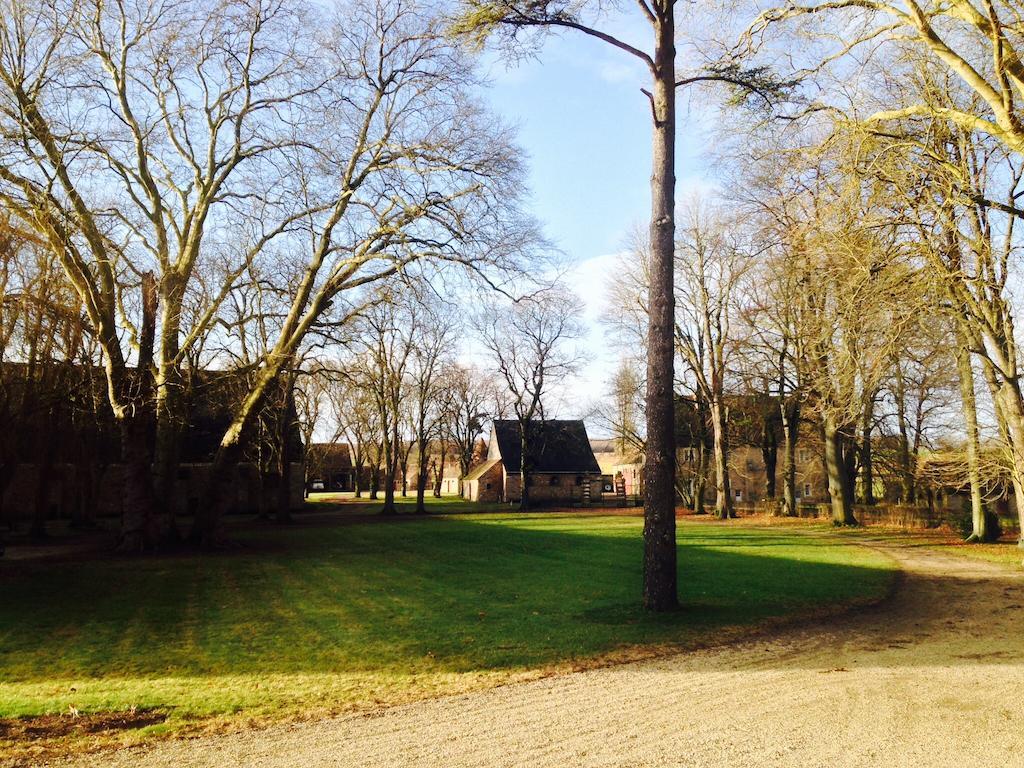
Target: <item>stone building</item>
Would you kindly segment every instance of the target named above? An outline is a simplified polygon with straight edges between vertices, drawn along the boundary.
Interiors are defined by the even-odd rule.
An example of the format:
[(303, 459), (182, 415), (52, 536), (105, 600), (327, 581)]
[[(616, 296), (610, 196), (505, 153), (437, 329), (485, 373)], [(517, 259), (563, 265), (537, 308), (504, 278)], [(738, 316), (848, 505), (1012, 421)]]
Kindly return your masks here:
[[(601, 470), (590, 444), (583, 420), (547, 420), (530, 422), (528, 443), (532, 445), (531, 470), (527, 476), (530, 500), (538, 504), (563, 504), (577, 502), (601, 494)], [(497, 502), (519, 502), (521, 495), (521, 478), (522, 434), (519, 422), (514, 420), (496, 420), (493, 424), (485, 461), (472, 470), (463, 481), (463, 496), (472, 501)]]
[[(123, 467), (120, 458), (120, 436), (105, 398), (103, 377), (99, 369), (67, 364), (59, 387), (46, 385), (47, 379), (27, 376), (25, 367), (5, 362), (0, 368), (4, 394), (0, 408), (0, 523), (11, 525), (27, 520), (69, 519), (76, 522), (122, 514)], [(188, 377), (175, 483), (175, 515), (193, 515), (208, 484), (211, 460), (233, 414), (233, 406), (245, 381), (240, 373), (219, 371), (192, 371)], [(288, 488), (291, 507), (298, 510), (303, 503), (303, 446), (294, 412), (289, 417), (279, 405), (289, 399), (281, 397), (265, 407), (241, 461), (231, 468), (227, 489), (234, 511), (264, 511), (276, 504), (278, 475), (269, 471), (279, 455), (280, 441), (273, 436), (274, 424), (287, 423)], [(23, 388), (32, 395), (31, 402), (24, 395)]]

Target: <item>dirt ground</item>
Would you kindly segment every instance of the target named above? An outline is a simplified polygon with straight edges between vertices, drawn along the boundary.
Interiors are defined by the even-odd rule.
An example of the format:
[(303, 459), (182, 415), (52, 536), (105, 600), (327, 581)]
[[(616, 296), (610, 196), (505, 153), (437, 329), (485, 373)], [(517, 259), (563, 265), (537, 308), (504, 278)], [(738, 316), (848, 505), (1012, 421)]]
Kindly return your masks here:
[(995, 767), (1024, 766), (1024, 575), (1002, 566), (910, 547), (886, 546), (906, 573), (896, 595), (882, 606), (712, 649), (572, 674), (328, 721), (160, 744), (147, 749), (81, 756), (59, 765), (90, 766), (241, 766), (317, 768), (321, 766), (441, 766), (448, 768), (492, 766), (746, 766), (834, 766)]

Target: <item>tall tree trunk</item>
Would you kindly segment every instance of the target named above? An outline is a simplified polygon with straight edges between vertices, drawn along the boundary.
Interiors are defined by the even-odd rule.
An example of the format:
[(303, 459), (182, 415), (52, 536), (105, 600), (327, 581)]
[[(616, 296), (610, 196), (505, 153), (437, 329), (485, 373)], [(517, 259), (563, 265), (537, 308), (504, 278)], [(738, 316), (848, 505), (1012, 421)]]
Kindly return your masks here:
[(668, 611), (678, 607), (677, 582), (677, 560), (674, 477), (675, 469), (674, 360), (675, 138), (675, 45), (674, 2), (656, 3), (653, 86), (650, 97), (653, 121), (651, 186), (652, 202), (650, 234), (651, 248), (647, 366), (644, 528), (643, 607), (652, 611)]
[(279, 430), (278, 435), (279, 484), (277, 496), (276, 513), (276, 523), (283, 524), (291, 522), (291, 486), (292, 443), (291, 438), (293, 425), (297, 422), (297, 416), (294, 398), (294, 387), (295, 379), (294, 374), (287, 378), (283, 412), (278, 421)]
[(233, 505), (234, 476), (247, 438), (259, 413), (264, 406), (271, 391), (291, 359), (279, 358), (276, 362), (261, 369), (226, 430), (210, 465), (208, 477), (202, 500), (197, 510), (189, 536), (192, 542), (205, 546), (218, 545), (223, 539), (222, 520)]
[[(442, 494), (442, 486), (448, 450), (446, 442), (442, 439), (440, 449), (440, 460), (439, 467), (437, 471), (433, 494), (435, 498), (440, 498)], [(462, 489), (462, 482), (460, 477), (459, 482), (459, 494), (461, 497)]]
[(863, 503), (870, 506), (875, 504), (873, 467), (871, 434), (873, 422), (874, 406), (874, 397), (869, 397), (865, 406), (862, 423), (860, 448), (861, 460), (862, 495)]
[(775, 425), (776, 421), (766, 413), (762, 425), (762, 433), (761, 450), (766, 476), (766, 495), (768, 499), (775, 499), (777, 494), (777, 485), (776, 481), (778, 449), (778, 437)]
[[(177, 480), (180, 461), (181, 430), (185, 421), (184, 384), (177, 366), (164, 363), (158, 373), (156, 385), (156, 421), (153, 468), (153, 480), (155, 496), (158, 502), (160, 519), (158, 524), (162, 537), (172, 541), (179, 538), (176, 519), (178, 484)], [(162, 357), (167, 359), (167, 353), (162, 350)], [(162, 343), (167, 344), (168, 340), (164, 338)]]
[(370, 485), (368, 498), (371, 500), (377, 500), (378, 498), (380, 483), (380, 459), (379, 455), (373, 466), (370, 476)]
[(823, 426), (825, 449), (825, 459), (832, 513), (832, 520), (834, 525), (857, 525), (857, 521), (853, 513), (851, 480), (849, 476), (844, 453), (843, 437), (832, 416), (826, 413), (823, 417)]
[(971, 505), (972, 533), (967, 539), (968, 542), (985, 542), (991, 540), (982, 499), (979, 457), (980, 437), (977, 416), (976, 396), (974, 386), (974, 374), (970, 356), (969, 341), (959, 332), (956, 347), (957, 366), (966, 433), (966, 448)]
[(529, 509), (530, 502), (529, 495), (530, 466), (529, 453), (531, 446), (531, 442), (528, 437), (530, 420), (520, 421), (521, 446), (520, 469), (520, 500), (519, 509), (521, 512)]
[(427, 442), (422, 436), (417, 441), (417, 448), (418, 456), (416, 484), (416, 500), (415, 513), (420, 514), (426, 514), (425, 499), (429, 465), (426, 460)]
[[(1009, 454), (1012, 487), (1019, 520), (1022, 527), (1020, 543), (1024, 547), (1024, 488), (1024, 456), (1017, 437), (1024, 440), (1024, 415), (1021, 411), (1019, 390), (999, 376), (992, 361), (984, 357), (982, 369), (994, 406), (997, 423), (1002, 440)], [(1012, 427), (1015, 422), (1018, 426)]]
[(716, 498), (716, 516), (720, 519), (727, 519), (734, 516), (731, 487), (728, 463), (728, 439), (726, 428), (724, 407), (720, 396), (716, 394), (711, 403), (711, 410), (714, 444), (713, 452), (715, 468)]
[(1020, 544), (1024, 547), (1024, 404), (1021, 400), (1020, 392), (1014, 382), (1002, 381), (999, 389), (1000, 409), (1006, 422), (1006, 426), (1010, 439), (1010, 443), (1012, 471), (1011, 475), (1013, 483), (1015, 500), (1021, 537)]
[(398, 464), (397, 446), (398, 440), (397, 411), (396, 418), (391, 437), (385, 440), (384, 455), (384, 504), (380, 514), (390, 515), (397, 514), (397, 507), (395, 503), (395, 489)]
[(693, 486), (694, 506), (694, 510), (695, 514), (702, 515), (707, 514), (705, 498), (707, 486), (708, 460), (708, 452), (706, 447), (703, 443), (697, 447), (697, 463), (695, 471)]
[(151, 371), (156, 329), (157, 295), (155, 277), (147, 271), (142, 280), (142, 319), (139, 336), (139, 358), (135, 378), (123, 374), (121, 400), (132, 405), (117, 413), (121, 436), (121, 456), (123, 475), (122, 504), (122, 520), (118, 549), (123, 552), (137, 553), (156, 546), (154, 526), (156, 507), (152, 483), (152, 457), (153, 396)]
[(916, 495), (907, 420), (905, 396), (905, 383), (901, 367), (896, 365), (896, 390), (895, 395), (897, 410), (897, 424), (899, 432), (899, 461), (902, 501), (907, 504), (914, 503)]
[(153, 480), (160, 518), (157, 524), (161, 537), (171, 542), (180, 538), (175, 521), (178, 487), (177, 481), (182, 431), (186, 423), (185, 387), (180, 364), (180, 318), (182, 317), (186, 283), (180, 275), (171, 270), (163, 273), (159, 286), (161, 303), (159, 359), (156, 372), (155, 389), (155, 432)]
[(788, 516), (796, 516), (798, 512), (796, 498), (796, 451), (799, 435), (799, 403), (793, 398), (791, 402), (781, 399), (780, 404), (784, 445), (783, 446), (784, 465), (783, 474), (783, 513)]
[[(444, 463), (447, 459), (447, 446), (442, 438), (440, 444), (440, 462), (434, 475), (434, 499), (441, 499), (441, 485), (444, 481)], [(459, 495), (462, 495), (462, 483), (460, 479)]]

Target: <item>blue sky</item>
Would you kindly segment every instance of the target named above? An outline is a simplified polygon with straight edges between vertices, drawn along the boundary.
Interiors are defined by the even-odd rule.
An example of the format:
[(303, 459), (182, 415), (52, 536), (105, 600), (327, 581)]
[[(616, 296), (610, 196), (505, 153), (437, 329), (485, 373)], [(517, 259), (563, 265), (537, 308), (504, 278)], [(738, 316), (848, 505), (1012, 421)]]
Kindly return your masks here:
[[(614, 276), (620, 252), (631, 229), (649, 218), (650, 136), (650, 111), (641, 89), (649, 80), (643, 64), (628, 54), (580, 34), (571, 32), (549, 38), (536, 58), (508, 66), (495, 55), (487, 54), (484, 68), (493, 83), (485, 95), (495, 110), (519, 128), (519, 142), (527, 154), (533, 213), (544, 223), (546, 232), (573, 265), (567, 278), (586, 304), (588, 335), (582, 344), (591, 362), (582, 369), (577, 381), (565, 382), (555, 395), (555, 411), (564, 416), (582, 415), (588, 402), (601, 396), (616, 360), (603, 343), (599, 319), (605, 304), (605, 287)], [(679, 196), (713, 187), (712, 176), (703, 162), (706, 138), (704, 127), (712, 111), (702, 109), (696, 93), (692, 103), (684, 96), (680, 101), (677, 149), (677, 191)]]

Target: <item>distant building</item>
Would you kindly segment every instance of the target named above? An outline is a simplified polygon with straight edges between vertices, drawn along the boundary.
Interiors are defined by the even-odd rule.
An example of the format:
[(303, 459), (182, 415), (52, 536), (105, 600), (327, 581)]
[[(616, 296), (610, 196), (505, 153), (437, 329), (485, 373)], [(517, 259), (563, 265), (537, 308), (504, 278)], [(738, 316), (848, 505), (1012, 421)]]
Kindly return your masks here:
[[(352, 462), (350, 446), (344, 443), (311, 443), (306, 452), (306, 492), (351, 491), (355, 489), (356, 471)], [(364, 482), (360, 483), (362, 490), (369, 487), (369, 470), (364, 467)]]
[(622, 440), (612, 439), (592, 439), (590, 443), (602, 473), (602, 493), (616, 493), (619, 488), (626, 496), (637, 496), (642, 494), (642, 473), (643, 459), (642, 452), (637, 448), (622, 444)]
[[(541, 504), (579, 501), (592, 494), (597, 497), (601, 491), (601, 470), (590, 444), (583, 420), (547, 420), (531, 422), (531, 442), (533, 446), (532, 468), (528, 476), (530, 500)], [(485, 461), (472, 470), (463, 481), (463, 495), (471, 501), (518, 502), (521, 497), (521, 475), (522, 435), (519, 422), (515, 420), (496, 420), (493, 424)]]
[[(57, 379), (31, 378), (25, 365), (0, 363), (0, 375), (6, 396), (0, 404), (0, 424), (8, 433), (0, 451), (0, 522), (11, 523), (29, 518), (35, 513), (44, 519), (88, 519), (122, 514), (123, 467), (120, 458), (120, 433), (105, 399), (105, 380), (99, 368), (62, 364), (63, 376)], [(189, 371), (184, 399), (185, 421), (181, 429), (174, 494), (176, 515), (194, 515), (208, 484), (212, 458), (234, 414), (234, 406), (245, 391), (245, 374), (231, 371)], [(270, 429), (256, 429), (240, 461), (230, 468), (226, 487), (233, 511), (261, 511), (276, 503), (276, 492), (267, 492), (268, 470), (281, 447)], [(303, 445), (297, 422), (281, 409), (286, 398), (277, 395), (262, 409), (260, 421), (263, 426), (288, 417), (287, 433), (289, 462), (289, 494), (293, 510), (303, 505)], [(26, 402), (22, 389), (27, 387), (40, 406), (32, 410), (11, 411), (10, 402)]]

